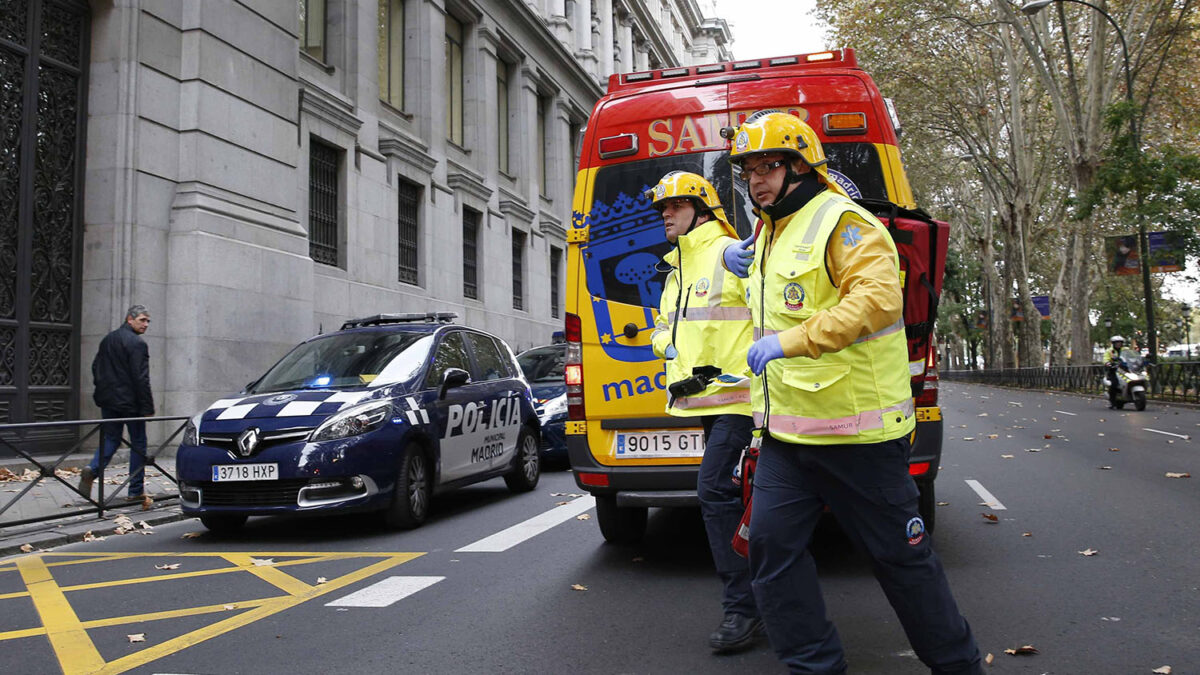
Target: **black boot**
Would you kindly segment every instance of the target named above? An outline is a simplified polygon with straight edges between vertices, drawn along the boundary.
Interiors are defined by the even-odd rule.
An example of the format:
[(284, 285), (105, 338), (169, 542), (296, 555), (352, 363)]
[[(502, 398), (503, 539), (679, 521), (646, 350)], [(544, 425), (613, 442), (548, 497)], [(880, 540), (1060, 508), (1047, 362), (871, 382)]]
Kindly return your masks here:
[(709, 644), (715, 654), (733, 653), (744, 650), (752, 646), (762, 631), (763, 625), (761, 618), (755, 617), (747, 617), (736, 613), (726, 614), (719, 628), (710, 635)]

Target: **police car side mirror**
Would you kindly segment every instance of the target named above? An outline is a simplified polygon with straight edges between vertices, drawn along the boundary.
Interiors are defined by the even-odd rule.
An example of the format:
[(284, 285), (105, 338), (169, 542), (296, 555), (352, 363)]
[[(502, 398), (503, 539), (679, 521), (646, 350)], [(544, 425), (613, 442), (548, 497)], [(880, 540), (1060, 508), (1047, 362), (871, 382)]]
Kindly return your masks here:
[(452, 388), (464, 385), (470, 382), (470, 376), (467, 371), (457, 368), (449, 368), (443, 373), (442, 384), (439, 393), (439, 399), (444, 398), (448, 390)]

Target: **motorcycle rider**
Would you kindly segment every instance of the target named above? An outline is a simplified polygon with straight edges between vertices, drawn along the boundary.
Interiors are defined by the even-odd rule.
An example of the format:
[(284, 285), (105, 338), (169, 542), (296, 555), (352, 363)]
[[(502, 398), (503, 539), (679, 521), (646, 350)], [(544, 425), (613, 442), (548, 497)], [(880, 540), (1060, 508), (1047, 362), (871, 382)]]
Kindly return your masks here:
[(1105, 352), (1105, 363), (1107, 370), (1107, 378), (1109, 382), (1109, 394), (1110, 408), (1116, 408), (1115, 402), (1121, 395), (1121, 385), (1118, 370), (1129, 370), (1121, 356), (1124, 340), (1121, 335), (1113, 335), (1110, 339), (1111, 347)]
[[(739, 376), (745, 371), (745, 355), (751, 343), (750, 313), (745, 303), (745, 282), (723, 268), (723, 250), (737, 242), (736, 231), (728, 222), (714, 187), (701, 175), (676, 170), (666, 175), (645, 195), (662, 215), (666, 237), (675, 247), (662, 259), (672, 269), (661, 294), (660, 311), (651, 340), (655, 354), (665, 359), (669, 396), (668, 413), (674, 416), (699, 417), (704, 430), (705, 446), (697, 480), (697, 493), (716, 570), (723, 583), (723, 621), (710, 636), (709, 644), (714, 653), (731, 653), (751, 647), (763, 630), (753, 595), (748, 562), (734, 552), (730, 544), (743, 513), (740, 489), (732, 481), (733, 470), (751, 437), (753, 424), (747, 378)], [(691, 380), (690, 394), (677, 385), (692, 378), (694, 366), (716, 366), (730, 382), (720, 383)]]

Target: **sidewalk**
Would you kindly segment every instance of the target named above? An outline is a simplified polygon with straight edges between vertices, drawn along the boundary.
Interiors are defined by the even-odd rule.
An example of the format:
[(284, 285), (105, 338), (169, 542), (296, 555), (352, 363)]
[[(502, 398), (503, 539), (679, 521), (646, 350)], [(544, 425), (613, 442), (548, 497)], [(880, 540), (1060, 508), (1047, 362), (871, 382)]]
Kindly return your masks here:
[[(114, 519), (122, 515), (127, 516), (135, 525), (143, 521), (150, 526), (184, 519), (179, 507), (176, 484), (153, 467), (146, 468), (145, 490), (156, 499), (145, 508), (142, 502), (126, 503), (123, 488), (106, 508), (103, 519), (93, 512), (20, 525), (5, 525), (10, 522), (69, 513), (74, 510), (94, 507), (68, 486), (53, 478), (45, 478), (14, 503), (8, 504), (39, 475), (33, 465), (23, 460), (6, 460), (0, 463), (0, 508), (8, 507), (0, 516), (0, 556), (23, 553), (22, 546), (29, 545), (33, 550), (46, 549), (81, 540), (90, 532), (95, 536), (113, 536), (116, 526)], [(104, 475), (104, 495), (107, 500), (128, 476), (127, 452), (116, 455)], [(81, 468), (90, 460), (90, 455), (75, 455), (63, 462), (55, 473), (71, 486), (78, 486)], [(174, 457), (160, 457), (156, 460), (165, 470), (174, 474)], [(97, 498), (101, 482), (98, 477), (92, 489), (92, 497)], [(38, 459), (49, 466), (55, 460)]]

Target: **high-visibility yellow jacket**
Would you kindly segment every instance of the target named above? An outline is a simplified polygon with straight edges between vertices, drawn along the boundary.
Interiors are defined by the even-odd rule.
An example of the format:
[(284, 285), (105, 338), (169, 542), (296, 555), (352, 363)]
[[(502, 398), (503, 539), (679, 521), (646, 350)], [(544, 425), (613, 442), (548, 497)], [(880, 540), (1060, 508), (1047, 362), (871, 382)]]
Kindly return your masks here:
[[(743, 378), (748, 374), (746, 356), (751, 340), (750, 314), (746, 304), (745, 281), (726, 271), (721, 257), (726, 246), (737, 242), (736, 233), (728, 223), (714, 219), (697, 226), (677, 240), (678, 245), (662, 259), (673, 268), (667, 278), (661, 295), (660, 310), (651, 340), (655, 354), (664, 358), (667, 346), (673, 345), (678, 353), (676, 358), (665, 362), (667, 384), (691, 377), (693, 367), (708, 365), (719, 367), (723, 374)], [(726, 386), (714, 381), (700, 394), (673, 399), (669, 396), (668, 413), (678, 416), (733, 414), (750, 415), (749, 381), (744, 379), (739, 385)]]
[(915, 427), (897, 250), (885, 228), (872, 214), (841, 195), (824, 190), (797, 211), (775, 221), (763, 213), (764, 227), (755, 245), (756, 256), (750, 270), (750, 304), (757, 338), (778, 333), (784, 357), (769, 362), (762, 376), (754, 377), (751, 385), (753, 413), (758, 426), (765, 420), (772, 438), (808, 445), (836, 445), (881, 442), (909, 434)]

